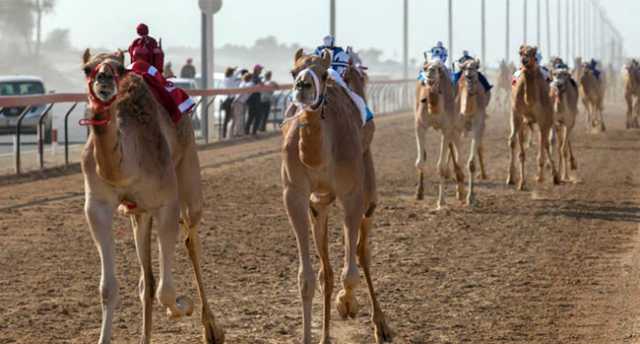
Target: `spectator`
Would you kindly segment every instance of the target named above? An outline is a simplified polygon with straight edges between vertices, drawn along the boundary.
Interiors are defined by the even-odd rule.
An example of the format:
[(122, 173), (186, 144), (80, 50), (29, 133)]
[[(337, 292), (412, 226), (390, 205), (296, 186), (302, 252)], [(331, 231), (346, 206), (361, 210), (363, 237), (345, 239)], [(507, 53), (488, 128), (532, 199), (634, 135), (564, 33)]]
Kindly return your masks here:
[[(252, 94), (244, 93), (236, 96), (232, 104), (233, 118), (230, 133), (234, 136), (238, 136), (242, 135), (242, 123), (244, 119), (244, 114), (248, 108), (247, 103), (251, 95)], [(241, 88), (253, 87), (255, 85), (252, 81), (253, 77), (251, 73), (246, 73), (243, 77), (242, 81), (239, 85), (240, 89)]]
[[(247, 101), (248, 109), (248, 118), (244, 128), (245, 134), (248, 135), (251, 131), (251, 134), (255, 135), (260, 124), (261, 119), (263, 110), (262, 111), (263, 106), (260, 100), (260, 92), (255, 92), (257, 93), (252, 93)], [(259, 64), (255, 64), (253, 71), (253, 76), (252, 81), (255, 86), (263, 84), (262, 79), (260, 75), (262, 73), (263, 67)]]
[(163, 74), (166, 79), (170, 78), (174, 78), (176, 77), (172, 69), (172, 64), (171, 62), (167, 62), (164, 67), (164, 71)]
[(188, 58), (185, 65), (181, 68), (180, 75), (181, 78), (194, 79), (196, 75), (196, 69), (194, 65), (193, 66), (193, 62), (192, 58)]
[[(222, 134), (222, 139), (227, 138), (227, 129), (229, 122), (233, 119), (232, 105), (234, 100), (236, 96), (232, 95), (228, 95), (221, 101), (221, 108), (224, 112)], [(224, 73), (224, 77), (222, 87), (226, 89), (231, 88), (238, 88), (240, 80), (234, 75), (236, 68), (234, 67), (227, 67)]]
[[(266, 127), (271, 110), (271, 108), (274, 98), (274, 90), (270, 91), (265, 91), (261, 93), (262, 113), (259, 129), (261, 131), (266, 131)], [(276, 88), (278, 87), (278, 84), (272, 80), (272, 71), (266, 71), (265, 76), (264, 85)]]

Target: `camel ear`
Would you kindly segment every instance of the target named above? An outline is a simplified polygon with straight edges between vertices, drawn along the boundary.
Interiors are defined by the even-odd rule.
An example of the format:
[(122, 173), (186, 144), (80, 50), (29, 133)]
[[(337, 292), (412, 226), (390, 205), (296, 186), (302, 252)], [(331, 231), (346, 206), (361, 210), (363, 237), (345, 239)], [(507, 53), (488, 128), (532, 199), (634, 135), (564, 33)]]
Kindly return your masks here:
[(124, 65), (125, 60), (124, 56), (124, 52), (120, 49), (118, 49), (115, 55), (118, 60), (119, 60), (122, 65)]
[(520, 46), (519, 50), (519, 54), (522, 55), (524, 54), (526, 49), (526, 44), (525, 46), (524, 44)]
[(476, 57), (475, 62), (478, 68), (480, 68), (481, 64), (481, 62), (479, 58), (477, 58)]
[(299, 48), (295, 53), (294, 58), (294, 62), (295, 62), (299, 59), (304, 55), (304, 51), (303, 48)]
[(90, 49), (88, 48), (84, 51), (83, 56), (83, 62), (84, 64), (88, 63), (91, 58), (91, 56)]
[(332, 58), (331, 53), (328, 49), (325, 49), (321, 54), (321, 64), (323, 67), (327, 69), (331, 67), (331, 62)]

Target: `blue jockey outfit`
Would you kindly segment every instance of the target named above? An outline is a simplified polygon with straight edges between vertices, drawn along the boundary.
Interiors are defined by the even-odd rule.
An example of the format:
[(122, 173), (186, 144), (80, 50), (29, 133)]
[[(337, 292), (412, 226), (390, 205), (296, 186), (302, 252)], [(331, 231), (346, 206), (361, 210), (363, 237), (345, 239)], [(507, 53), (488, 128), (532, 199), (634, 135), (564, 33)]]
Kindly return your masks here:
[[(491, 90), (493, 87), (486, 78), (483, 73), (479, 72), (478, 75), (478, 79), (480, 83), (487, 92)], [(467, 60), (473, 60), (473, 57), (469, 55), (468, 51), (464, 50), (462, 58), (458, 59), (458, 64), (460, 65), (464, 64)], [(459, 72), (454, 72), (452, 78), (454, 86), (457, 86), (458, 82), (462, 75), (463, 71), (457, 71)]]
[(599, 81), (601, 73), (597, 68), (598, 62), (594, 59), (592, 59), (587, 66), (593, 73), (597, 80), (598, 79)]
[[(446, 70), (449, 71), (446, 65), (446, 63), (448, 56), (448, 52), (441, 41), (438, 41), (434, 47), (429, 50), (424, 52), (425, 61), (436, 59), (440, 60), (443, 64)], [(417, 78), (420, 81), (425, 82), (427, 79), (426, 74), (421, 70)]]
[(340, 47), (335, 46), (335, 39), (333, 36), (329, 35), (323, 38), (323, 45), (316, 48), (313, 55), (321, 56), (322, 52), (326, 49), (330, 50), (332, 54), (332, 58), (331, 69), (336, 72), (329, 72), (330, 77), (335, 80), (337, 84), (344, 88), (357, 106), (361, 113), (363, 121), (363, 125), (372, 120), (374, 116), (373, 112), (368, 107), (363, 98), (356, 94), (351, 90), (349, 88), (342, 78), (343, 75), (346, 68), (350, 66), (351, 56)]

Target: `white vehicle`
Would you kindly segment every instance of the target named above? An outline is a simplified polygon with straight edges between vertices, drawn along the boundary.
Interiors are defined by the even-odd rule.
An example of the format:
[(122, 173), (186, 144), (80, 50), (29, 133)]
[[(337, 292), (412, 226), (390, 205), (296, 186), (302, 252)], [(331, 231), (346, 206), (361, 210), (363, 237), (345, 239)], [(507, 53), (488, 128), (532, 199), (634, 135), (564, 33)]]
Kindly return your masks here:
[[(0, 76), (0, 96), (44, 95), (46, 92), (43, 80), (40, 78), (32, 76)], [(0, 109), (0, 133), (15, 133), (18, 119), (21, 113), (24, 111), (25, 107), (9, 107)], [(21, 125), (21, 132), (26, 133), (36, 133), (40, 115), (45, 111), (47, 105), (39, 105), (31, 108), (24, 118)], [(44, 120), (44, 139), (46, 143), (51, 143), (51, 132), (53, 115), (50, 112)]]

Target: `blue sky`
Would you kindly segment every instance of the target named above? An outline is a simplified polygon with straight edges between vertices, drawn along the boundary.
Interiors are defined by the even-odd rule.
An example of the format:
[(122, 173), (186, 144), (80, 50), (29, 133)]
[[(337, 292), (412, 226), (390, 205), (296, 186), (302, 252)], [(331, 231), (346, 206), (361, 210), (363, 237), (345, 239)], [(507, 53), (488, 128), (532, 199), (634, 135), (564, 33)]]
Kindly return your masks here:
[[(165, 45), (198, 47), (200, 43), (200, 16), (196, 0), (109, 0), (106, 7), (104, 1), (88, 0), (58, 0), (56, 12), (45, 19), (45, 31), (57, 28), (70, 28), (74, 47), (126, 47), (135, 34), (135, 26), (140, 20), (150, 25), (152, 34), (162, 37)], [(317, 43), (329, 30), (329, 0), (224, 0), (223, 8), (215, 17), (215, 46), (230, 43), (249, 45), (258, 38), (273, 34), (281, 41), (289, 43), (297, 42), (309, 46)], [(402, 47), (402, 0), (337, 0), (337, 35), (339, 44), (381, 48), (388, 58), (401, 59)], [(410, 0), (410, 57), (420, 58), (422, 51), (438, 40), (447, 41), (446, 0)], [(480, 54), (480, 0), (454, 0), (454, 55), (458, 56), (463, 48)], [(640, 11), (640, 0), (610, 0), (601, 2), (625, 39), (627, 53), (640, 56), (640, 38), (637, 34), (637, 15)], [(504, 56), (505, 25), (505, 0), (487, 0), (487, 61), (494, 64)], [(511, 0), (512, 25), (509, 33), (513, 56), (523, 37), (522, 17), (524, 0)], [(535, 42), (535, 0), (529, 0), (529, 41)], [(564, 3), (571, 0), (550, 0), (552, 10), (561, 2), (564, 10)], [(556, 18), (554, 12), (551, 17), (552, 31), (555, 34)], [(546, 0), (542, 0), (543, 13)], [(543, 52), (549, 49), (543, 46)]]

